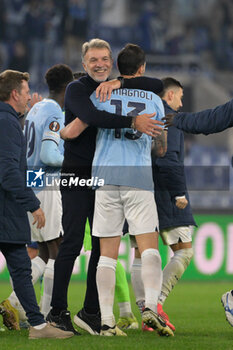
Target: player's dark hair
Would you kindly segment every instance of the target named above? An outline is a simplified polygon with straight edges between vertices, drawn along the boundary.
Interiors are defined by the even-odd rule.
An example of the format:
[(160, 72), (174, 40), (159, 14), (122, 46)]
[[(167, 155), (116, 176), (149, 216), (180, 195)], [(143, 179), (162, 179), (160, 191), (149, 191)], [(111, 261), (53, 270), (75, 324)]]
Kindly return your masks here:
[(82, 77), (87, 75), (87, 73), (86, 72), (78, 71), (79, 72), (74, 72), (73, 75), (74, 79), (77, 80)]
[(145, 52), (137, 45), (128, 43), (123, 49), (122, 49), (118, 55), (117, 59), (117, 63), (119, 71), (121, 75), (134, 75), (138, 71), (139, 67), (143, 65), (145, 62)]
[(171, 77), (168, 77), (161, 79), (163, 83), (163, 88), (162, 92), (158, 94), (161, 98), (164, 97), (165, 94), (167, 90), (172, 88), (175, 87), (182, 88), (183, 90), (183, 87), (181, 83), (177, 80)]
[(56, 64), (47, 70), (45, 77), (46, 81), (48, 85), (49, 89), (50, 92), (59, 93), (67, 86), (67, 84), (73, 81), (73, 75), (72, 71), (68, 65), (62, 64)]

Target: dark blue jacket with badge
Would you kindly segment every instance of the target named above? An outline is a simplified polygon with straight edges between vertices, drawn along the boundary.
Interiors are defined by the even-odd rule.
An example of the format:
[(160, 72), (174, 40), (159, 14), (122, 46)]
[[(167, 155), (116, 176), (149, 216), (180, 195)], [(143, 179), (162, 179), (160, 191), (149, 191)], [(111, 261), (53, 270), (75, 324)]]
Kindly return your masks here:
[[(190, 202), (185, 209), (180, 209), (175, 206), (175, 197), (184, 195), (189, 202), (189, 198), (186, 186), (186, 182), (184, 170), (184, 136), (182, 131), (174, 127), (168, 127), (167, 144), (167, 152), (164, 157), (158, 158), (152, 158), (153, 170), (153, 176), (155, 187), (155, 199), (156, 201), (159, 219), (159, 230), (168, 228), (189, 225), (196, 225), (191, 212)], [(165, 110), (165, 114), (172, 113), (176, 112), (163, 100)]]
[(40, 203), (33, 192), (31, 188), (26, 188), (26, 181), (25, 177), (26, 171), (26, 145), (24, 136), (20, 124), (18, 115), (14, 109), (8, 104), (0, 101), (0, 243), (13, 243), (22, 244), (31, 242), (30, 233), (30, 229), (28, 220), (27, 211), (33, 212), (39, 208)]

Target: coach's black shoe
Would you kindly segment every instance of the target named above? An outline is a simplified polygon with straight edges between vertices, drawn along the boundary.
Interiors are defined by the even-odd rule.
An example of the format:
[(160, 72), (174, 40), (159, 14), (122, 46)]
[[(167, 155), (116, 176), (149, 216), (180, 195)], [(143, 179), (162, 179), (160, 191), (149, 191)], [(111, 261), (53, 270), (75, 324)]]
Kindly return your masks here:
[(92, 335), (98, 335), (100, 334), (101, 326), (101, 319), (100, 312), (99, 312), (96, 314), (89, 314), (85, 312), (84, 308), (83, 307), (74, 317), (74, 323), (79, 327), (84, 330), (88, 332)]
[(56, 325), (56, 327), (61, 329), (65, 331), (69, 331), (74, 333), (74, 335), (81, 335), (80, 333), (75, 330), (71, 321), (70, 312), (67, 310), (63, 310), (60, 314), (56, 316), (52, 315), (51, 310), (49, 313), (46, 318), (47, 321)]

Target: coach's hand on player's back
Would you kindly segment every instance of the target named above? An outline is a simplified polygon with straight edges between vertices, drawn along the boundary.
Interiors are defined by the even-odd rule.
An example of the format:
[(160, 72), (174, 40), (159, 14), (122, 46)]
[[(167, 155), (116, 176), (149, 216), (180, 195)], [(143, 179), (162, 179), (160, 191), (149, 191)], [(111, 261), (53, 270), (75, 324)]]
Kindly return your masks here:
[(164, 123), (158, 120), (150, 119), (153, 118), (155, 115), (155, 113), (151, 113), (153, 114), (142, 114), (135, 117), (135, 129), (143, 133), (146, 133), (147, 135), (156, 137), (156, 136), (160, 135), (163, 129), (160, 125), (164, 125)]
[(45, 216), (43, 210), (40, 208), (35, 211), (33, 212), (32, 213), (34, 220), (32, 224), (33, 224), (33, 225), (37, 223), (37, 226), (35, 226), (39, 229), (45, 226)]

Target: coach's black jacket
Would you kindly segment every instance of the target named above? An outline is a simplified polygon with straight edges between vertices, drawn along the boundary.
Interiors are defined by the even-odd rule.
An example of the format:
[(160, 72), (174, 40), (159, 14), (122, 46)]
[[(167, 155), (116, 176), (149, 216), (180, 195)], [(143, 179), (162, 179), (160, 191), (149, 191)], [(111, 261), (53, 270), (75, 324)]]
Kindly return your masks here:
[[(180, 209), (175, 206), (175, 197), (185, 195), (186, 199), (189, 201), (188, 193), (186, 187), (186, 182), (184, 170), (184, 139), (183, 132), (172, 126), (168, 128), (167, 143), (167, 152), (164, 157), (158, 158), (152, 158), (153, 172), (153, 178), (155, 186), (155, 199), (156, 201), (159, 219), (159, 228), (162, 229), (187, 225), (196, 225), (196, 224), (193, 218), (191, 208), (189, 202), (185, 209)], [(172, 113), (176, 112), (164, 101), (165, 114)]]
[(23, 135), (18, 115), (14, 109), (8, 104), (0, 101), (0, 243), (13, 243), (22, 244), (31, 242), (30, 233), (30, 229), (28, 220), (27, 211), (31, 211), (32, 212), (38, 209), (40, 202), (30, 188), (26, 188), (25, 176), (26, 166), (26, 145), (24, 135)]

